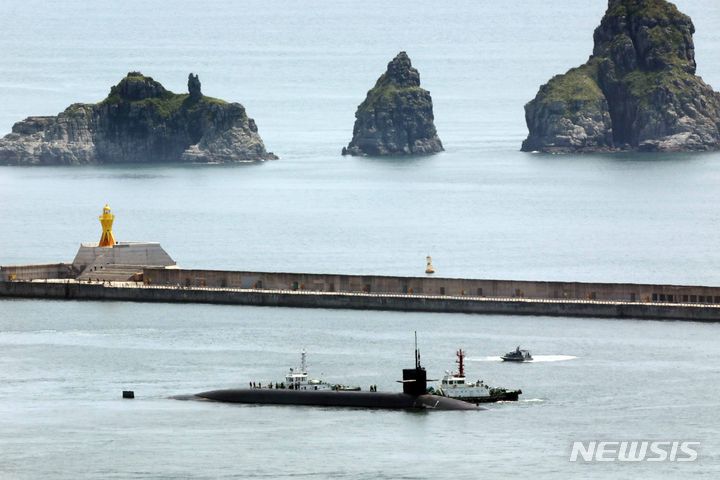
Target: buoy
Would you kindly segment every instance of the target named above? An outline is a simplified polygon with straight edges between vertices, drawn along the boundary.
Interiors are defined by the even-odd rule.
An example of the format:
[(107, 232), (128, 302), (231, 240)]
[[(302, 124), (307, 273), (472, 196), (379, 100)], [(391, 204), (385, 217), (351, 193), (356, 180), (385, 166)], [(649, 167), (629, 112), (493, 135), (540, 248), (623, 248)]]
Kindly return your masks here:
[(126, 399), (134, 399), (134, 391), (123, 391), (122, 394), (123, 398)]
[(432, 264), (432, 260), (431, 256), (427, 256), (426, 259), (427, 265), (426, 263), (426, 268), (425, 273), (428, 274), (434, 274), (435, 272), (435, 270)]

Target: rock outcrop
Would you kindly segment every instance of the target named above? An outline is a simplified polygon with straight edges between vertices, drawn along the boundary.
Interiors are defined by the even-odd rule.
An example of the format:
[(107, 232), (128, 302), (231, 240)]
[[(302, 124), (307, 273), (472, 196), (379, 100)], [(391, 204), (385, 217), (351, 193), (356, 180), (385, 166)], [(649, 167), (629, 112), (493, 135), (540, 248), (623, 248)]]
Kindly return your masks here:
[(529, 135), (522, 145), (522, 151), (539, 151), (557, 153), (626, 150), (657, 151), (699, 151), (720, 149), (720, 96), (696, 74), (693, 38), (694, 26), (690, 18), (679, 11), (675, 5), (664, 0), (610, 0), (607, 12), (594, 33), (594, 51), (586, 64), (551, 79), (525, 107)]
[(74, 104), (56, 116), (30, 117), (14, 125), (11, 133), (0, 139), (0, 164), (23, 165), (90, 164), (158, 162), (226, 162), (257, 161), (277, 158), (274, 154), (267, 152), (257, 130), (254, 120), (248, 117), (242, 105), (204, 96), (197, 76), (190, 74), (188, 81), (189, 94), (176, 94), (167, 90), (158, 82), (137, 72), (131, 72), (110, 90), (109, 97), (97, 104)]
[(342, 150), (342, 155), (401, 155), (430, 154), (442, 151), (443, 147), (435, 129), (431, 94), (420, 87), (419, 71), (412, 67), (410, 59), (405, 52), (400, 52), (388, 65), (387, 71), (379, 77), (375, 85), (368, 93), (366, 98), (359, 106), (356, 112), (352, 139), (348, 146)]

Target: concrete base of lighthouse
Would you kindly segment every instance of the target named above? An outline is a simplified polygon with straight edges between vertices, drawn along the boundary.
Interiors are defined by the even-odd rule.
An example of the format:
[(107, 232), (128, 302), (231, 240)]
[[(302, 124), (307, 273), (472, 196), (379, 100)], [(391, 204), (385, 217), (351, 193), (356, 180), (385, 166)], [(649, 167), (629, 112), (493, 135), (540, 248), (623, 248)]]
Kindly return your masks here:
[(159, 243), (151, 242), (118, 242), (112, 247), (99, 247), (97, 243), (82, 243), (72, 263), (73, 270), (79, 273), (76, 280), (113, 281), (123, 281), (132, 280), (134, 276), (141, 275), (143, 268), (152, 266), (157, 267), (173, 267), (177, 264), (162, 247)]

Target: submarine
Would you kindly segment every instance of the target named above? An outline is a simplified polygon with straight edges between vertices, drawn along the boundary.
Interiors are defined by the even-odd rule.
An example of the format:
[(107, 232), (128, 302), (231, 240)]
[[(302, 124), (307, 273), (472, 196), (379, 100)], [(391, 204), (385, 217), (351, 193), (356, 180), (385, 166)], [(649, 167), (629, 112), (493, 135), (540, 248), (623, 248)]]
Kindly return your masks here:
[(415, 368), (403, 369), (403, 379), (398, 381), (403, 385), (403, 393), (369, 391), (317, 390), (301, 390), (290, 388), (243, 388), (215, 390), (194, 394), (195, 399), (230, 403), (272, 405), (312, 406), (321, 407), (341, 407), (400, 410), (487, 410), (483, 407), (457, 399), (427, 393), (427, 376), (425, 368), (420, 365), (420, 356), (416, 340), (415, 357)]

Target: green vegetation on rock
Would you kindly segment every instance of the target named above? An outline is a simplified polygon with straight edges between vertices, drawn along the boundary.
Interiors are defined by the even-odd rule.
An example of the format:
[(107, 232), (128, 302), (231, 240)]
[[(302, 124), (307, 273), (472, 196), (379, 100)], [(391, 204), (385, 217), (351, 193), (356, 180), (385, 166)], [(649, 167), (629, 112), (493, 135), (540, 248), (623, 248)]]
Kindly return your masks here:
[(188, 93), (178, 94), (165, 89), (159, 82), (138, 72), (130, 72), (116, 85), (111, 88), (108, 97), (96, 104), (73, 104), (56, 117), (43, 117), (42, 122), (32, 117), (15, 125), (12, 134), (0, 140), (0, 163), (15, 164), (61, 163), (101, 163), (163, 161), (223, 162), (264, 160), (278, 158), (266, 151), (254, 121), (248, 117), (243, 106), (203, 95), (198, 75), (189, 74)]
[(381, 106), (390, 102), (396, 101), (401, 103), (405, 102), (407, 98), (412, 98), (413, 96), (425, 91), (425, 90), (419, 87), (412, 86), (404, 87), (399, 87), (391, 83), (387, 83), (382, 85), (378, 85), (369, 91), (365, 100), (358, 106), (358, 111), (369, 111), (374, 110), (377, 105)]
[(594, 33), (595, 44), (593, 54), (587, 63), (551, 79), (526, 106), (526, 120), (530, 132), (521, 149), (555, 152), (631, 149), (654, 150), (703, 150), (720, 148), (720, 95), (710, 89), (695, 73), (696, 68), (692, 36), (694, 29), (691, 19), (679, 11), (675, 5), (664, 0), (609, 0), (608, 10)]
[(563, 102), (567, 103), (571, 102), (594, 101), (603, 98), (603, 93), (597, 83), (597, 62), (590, 62), (590, 63), (571, 69), (567, 73), (553, 77), (543, 88), (543, 95), (542, 100), (545, 102)]
[(658, 21), (668, 21), (686, 18), (686, 16), (679, 11), (675, 5), (664, 0), (610, 0), (608, 9), (604, 18), (614, 18), (641, 17)]
[(162, 118), (169, 118), (184, 110), (196, 110), (212, 105), (227, 105), (228, 102), (212, 97), (202, 96), (196, 99), (187, 94), (177, 94), (167, 90), (150, 77), (145, 76), (138, 72), (130, 72), (119, 84), (111, 88), (110, 94), (99, 104), (104, 105), (116, 105), (123, 104), (134, 105), (140, 108), (149, 108)]

